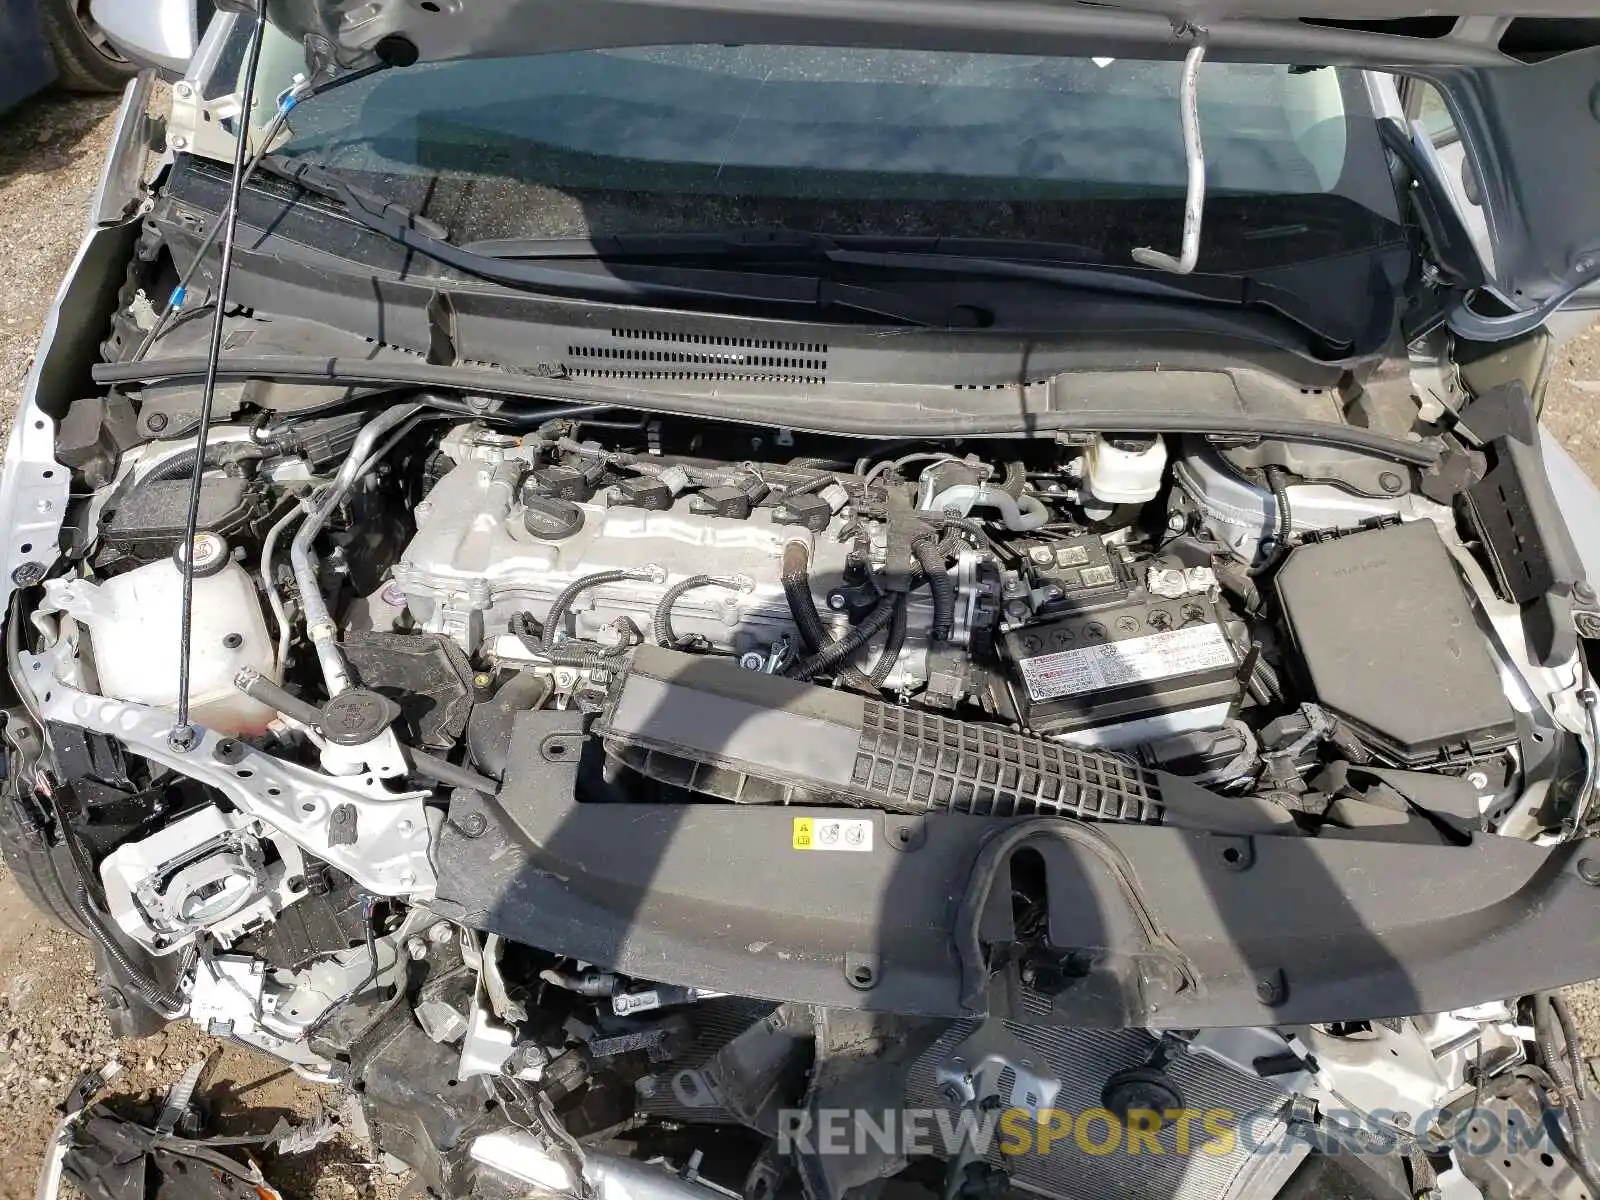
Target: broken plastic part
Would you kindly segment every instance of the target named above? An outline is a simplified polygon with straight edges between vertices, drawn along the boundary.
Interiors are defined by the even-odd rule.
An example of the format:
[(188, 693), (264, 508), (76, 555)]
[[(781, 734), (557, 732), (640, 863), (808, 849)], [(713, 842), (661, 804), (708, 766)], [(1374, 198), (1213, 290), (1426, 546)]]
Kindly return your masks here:
[(1180, 88), (1180, 106), (1187, 171), (1187, 183), (1181, 251), (1176, 258), (1147, 246), (1132, 250), (1132, 258), (1139, 264), (1179, 274), (1189, 274), (1195, 269), (1199, 253), (1205, 195), (1205, 166), (1198, 111), (1198, 74), (1206, 52), (1205, 38), (1197, 32), (1196, 41), (1185, 57)]

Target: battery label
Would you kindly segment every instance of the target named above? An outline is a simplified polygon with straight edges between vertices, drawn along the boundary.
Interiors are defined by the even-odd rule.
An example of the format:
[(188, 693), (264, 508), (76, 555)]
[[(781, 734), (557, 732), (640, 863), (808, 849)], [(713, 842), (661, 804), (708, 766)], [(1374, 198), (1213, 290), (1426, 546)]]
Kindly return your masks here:
[(1106, 641), (1083, 647), (1020, 660), (1020, 667), (1031, 700), (1044, 701), (1138, 683), (1150, 682), (1236, 665), (1233, 650), (1219, 625), (1203, 624), (1117, 641)]

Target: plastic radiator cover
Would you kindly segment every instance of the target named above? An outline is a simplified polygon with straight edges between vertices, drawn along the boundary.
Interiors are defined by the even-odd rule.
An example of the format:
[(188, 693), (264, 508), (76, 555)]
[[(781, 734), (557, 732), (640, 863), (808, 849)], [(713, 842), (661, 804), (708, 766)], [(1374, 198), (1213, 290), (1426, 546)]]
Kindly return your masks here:
[[(1059, 817), (900, 813), (814, 804), (637, 803), (591, 791), (607, 757), (580, 713), (543, 710), (518, 714), (503, 786), (494, 798), (458, 789), (434, 846), (440, 916), (640, 978), (746, 996), (835, 1007), (947, 1016), (989, 1011), (1019, 1017), (1003, 952), (993, 957), (997, 977), (960, 948), (1013, 941), (1007, 863), (1022, 849), (1037, 853), (1046, 892), (1050, 941), (1084, 969), (1055, 1000), (1050, 1019), (1080, 1026), (1173, 1028), (1331, 1021), (1438, 1011), (1600, 975), (1600, 925), (1592, 919), (1600, 891), (1584, 883), (1577, 864), (1597, 851), (1586, 840), (1549, 848), (1482, 836), (1465, 846), (1364, 839), (1355, 832), (1314, 838), (1246, 832), (1248, 805), (1158, 773), (1167, 824), (1086, 822)], [(1206, 806), (1211, 829), (1235, 811), (1242, 818), (1229, 835), (1173, 827), (1174, 818)], [(800, 838), (797, 831), (844, 818), (862, 831), (856, 842)], [(689, 707), (692, 690), (658, 693), (660, 705)], [(803, 701), (790, 701), (789, 715), (820, 719)], [(703, 690), (729, 675), (694, 673)], [(794, 695), (787, 684), (751, 695)], [(784, 682), (751, 675), (752, 688)]]
[(1104, 820), (1151, 821), (1160, 815), (1160, 790), (1154, 773), (1115, 756), (1079, 750), (986, 725), (954, 719), (740, 669), (727, 662), (643, 646), (596, 730), (612, 753), (648, 776), (720, 799), (772, 803), (849, 803), (911, 813), (952, 812), (986, 815), (1044, 814)]

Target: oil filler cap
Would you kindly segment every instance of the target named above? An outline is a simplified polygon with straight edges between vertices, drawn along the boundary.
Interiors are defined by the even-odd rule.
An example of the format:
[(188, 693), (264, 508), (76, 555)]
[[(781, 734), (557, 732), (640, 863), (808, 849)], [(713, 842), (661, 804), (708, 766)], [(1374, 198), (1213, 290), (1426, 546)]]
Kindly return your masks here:
[(552, 541), (562, 540), (575, 534), (582, 528), (584, 521), (584, 512), (576, 503), (555, 497), (530, 495), (525, 498), (524, 511), (524, 526), (530, 535), (541, 540)]
[(180, 572), (184, 569), (186, 557), (192, 556), (194, 578), (205, 578), (219, 573), (230, 562), (230, 552), (226, 540), (215, 532), (203, 531), (195, 534), (189, 545), (190, 555), (185, 555), (185, 545), (181, 542), (173, 549), (173, 558)]

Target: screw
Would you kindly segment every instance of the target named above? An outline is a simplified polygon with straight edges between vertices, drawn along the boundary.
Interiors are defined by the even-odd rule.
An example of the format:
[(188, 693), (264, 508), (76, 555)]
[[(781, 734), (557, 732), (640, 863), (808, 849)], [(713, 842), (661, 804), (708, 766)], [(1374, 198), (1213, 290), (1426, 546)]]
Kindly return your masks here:
[(187, 137), (182, 135), (176, 135), (171, 140), (172, 148), (176, 151), (182, 151), (187, 149), (189, 144)]
[(221, 642), (226, 649), (234, 650), (242, 646), (244, 638), (241, 634), (235, 632), (225, 635)]
[(177, 98), (188, 100), (193, 94), (193, 89), (192, 85), (185, 81), (180, 81), (174, 85), (174, 93)]
[(739, 661), (741, 668), (750, 671), (761, 671), (765, 669), (766, 659), (763, 655), (755, 652), (747, 652), (742, 654)]
[(1583, 882), (1592, 886), (1600, 886), (1600, 862), (1592, 858), (1582, 858), (1577, 865), (1577, 873)]
[(1186, 514), (1180, 511), (1174, 511), (1168, 515), (1167, 522), (1167, 528), (1173, 532), (1182, 532), (1187, 526), (1188, 521)]
[(430, 950), (428, 944), (422, 937), (414, 935), (406, 940), (405, 946), (408, 956), (415, 961), (419, 961), (425, 958)]
[(464, 837), (475, 838), (480, 836), (486, 831), (487, 823), (486, 818), (480, 813), (467, 813), (453, 824)]
[(1278, 971), (1270, 975), (1260, 978), (1255, 985), (1255, 994), (1259, 1002), (1268, 1006), (1276, 1006), (1282, 1003), (1285, 998), (1286, 989), (1282, 973)]
[(44, 564), (36, 561), (31, 561), (19, 565), (12, 573), (12, 580), (15, 585), (21, 587), (27, 587), (35, 585), (44, 579), (47, 569)]
[(147, 416), (146, 421), (146, 426), (150, 431), (159, 433), (165, 429), (170, 421), (167, 415), (157, 412)]
[(832, 610), (837, 612), (846, 610), (848, 603), (848, 598), (842, 591), (834, 590), (829, 593), (827, 599), (828, 607)]
[(1486, 773), (1482, 771), (1474, 771), (1467, 774), (1465, 778), (1469, 785), (1476, 789), (1481, 791), (1489, 786), (1489, 779)]
[(1398, 473), (1386, 471), (1380, 474), (1378, 481), (1383, 491), (1390, 494), (1396, 494), (1404, 488), (1404, 481)]
[(1046, 546), (1034, 546), (1029, 553), (1030, 559), (1036, 564), (1048, 566), (1053, 564), (1054, 557), (1051, 549)]
[(1409, 1114), (1404, 1112), (1396, 1112), (1393, 1116), (1393, 1123), (1400, 1128), (1408, 1128), (1412, 1122)]
[(168, 739), (169, 748), (180, 753), (187, 753), (193, 750), (198, 743), (198, 733), (192, 725), (181, 725), (174, 728), (170, 733)]
[(41, 498), (35, 502), (35, 510), (42, 515), (47, 514), (54, 508), (53, 500)]

